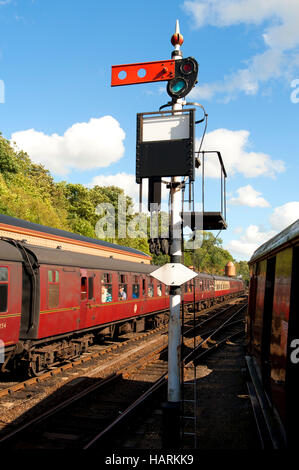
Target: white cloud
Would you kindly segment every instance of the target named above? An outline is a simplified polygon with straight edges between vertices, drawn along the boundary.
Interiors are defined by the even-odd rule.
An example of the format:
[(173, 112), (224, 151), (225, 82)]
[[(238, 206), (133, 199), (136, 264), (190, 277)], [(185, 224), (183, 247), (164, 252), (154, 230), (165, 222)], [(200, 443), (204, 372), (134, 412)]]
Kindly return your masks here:
[(294, 202), (289, 202), (279, 207), (275, 208), (269, 219), (270, 223), (273, 228), (279, 232), (296, 221), (299, 217), (299, 201), (292, 201)]
[[(284, 161), (278, 160), (272, 160), (270, 156), (261, 152), (251, 152), (246, 149), (250, 146), (249, 137), (249, 131), (243, 130), (234, 131), (226, 129), (218, 129), (206, 134), (203, 144), (202, 149), (206, 151), (211, 150), (217, 150), (221, 152), (224, 164), (228, 175), (232, 175), (236, 173), (240, 173), (246, 177), (256, 177), (260, 176), (275, 177), (276, 173), (285, 171)], [(220, 173), (220, 169), (217, 156), (208, 154), (205, 158), (205, 175), (211, 177), (219, 177)], [(200, 146), (197, 141), (197, 148)]]
[(261, 196), (261, 192), (255, 190), (251, 185), (246, 185), (248, 186), (241, 187), (235, 191), (238, 193), (238, 197), (234, 197), (229, 200), (230, 203), (234, 205), (240, 205), (252, 207), (269, 207), (270, 205), (267, 200), (262, 197)]
[(293, 201), (285, 204), (274, 209), (269, 217), (270, 229), (266, 230), (262, 227), (255, 225), (251, 225), (246, 229), (244, 234), (238, 239), (234, 239), (228, 242), (225, 247), (235, 256), (240, 259), (249, 259), (257, 248), (281, 231), (285, 229), (299, 218), (299, 201)]
[(211, 99), (216, 93), (224, 93), (227, 101), (241, 91), (250, 94), (256, 94), (261, 84), (273, 78), (285, 77), (289, 79), (291, 71), (298, 66), (298, 59), (299, 31), (298, 27), (299, 17), (299, 0), (205, 0), (191, 1), (184, 1), (184, 10), (192, 16), (196, 29), (208, 25), (219, 27), (227, 27), (243, 23), (258, 25), (266, 23), (262, 36), (266, 50), (248, 60), (247, 67), (239, 70), (225, 77), (223, 81), (197, 87), (192, 93), (193, 97)]
[(94, 168), (106, 167), (120, 159), (124, 153), (124, 148), (123, 141), (125, 138), (125, 133), (119, 124), (117, 120), (110, 116), (105, 116), (100, 118), (92, 118), (87, 122), (75, 123), (61, 136), (55, 133), (50, 135), (31, 129), (13, 133), (11, 137), (11, 141), (16, 143), (17, 147), (27, 152), (33, 161), (44, 165), (51, 171), (56, 174), (63, 175), (67, 174), (72, 168), (86, 170)]
[(253, 253), (258, 247), (276, 234), (276, 231), (272, 230), (267, 231), (263, 231), (263, 229), (256, 225), (250, 225), (245, 231), (244, 235), (243, 235), (237, 240), (234, 239), (227, 243), (226, 247), (232, 254), (240, 259), (249, 259)]

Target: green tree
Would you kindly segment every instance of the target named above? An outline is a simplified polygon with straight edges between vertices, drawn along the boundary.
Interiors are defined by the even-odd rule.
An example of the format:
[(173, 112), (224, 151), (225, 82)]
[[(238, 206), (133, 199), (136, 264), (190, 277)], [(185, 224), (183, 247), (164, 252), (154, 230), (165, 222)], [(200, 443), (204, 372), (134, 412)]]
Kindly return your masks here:
[(243, 280), (248, 284), (250, 279), (249, 268), (247, 261), (243, 261), (244, 260), (237, 262), (237, 261), (235, 262), (236, 270), (236, 274), (237, 276), (241, 275)]
[(1, 134), (0, 135), (0, 173), (7, 176), (7, 174), (11, 173), (13, 174), (17, 173), (18, 169), (15, 153), (11, 146), (10, 145), (9, 141), (3, 138)]
[(234, 261), (232, 255), (226, 250), (222, 248), (222, 240), (216, 237), (210, 232), (205, 232), (204, 230), (202, 237), (202, 242), (201, 247), (194, 250), (184, 250), (184, 264), (187, 266), (193, 265), (196, 270), (213, 274), (223, 275), (225, 266), (228, 261)]

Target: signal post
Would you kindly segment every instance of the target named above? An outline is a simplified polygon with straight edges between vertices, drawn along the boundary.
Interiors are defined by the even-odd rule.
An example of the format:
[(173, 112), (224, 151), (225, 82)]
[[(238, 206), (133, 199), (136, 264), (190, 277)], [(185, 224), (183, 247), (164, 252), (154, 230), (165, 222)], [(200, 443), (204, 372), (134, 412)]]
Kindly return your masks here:
[(171, 106), (171, 111), (165, 112), (137, 114), (136, 182), (140, 184), (140, 207), (142, 203), (142, 180), (147, 177), (149, 181), (149, 209), (153, 203), (159, 212), (161, 201), (161, 177), (171, 177), (171, 181), (168, 186), (170, 190), (171, 210), (169, 233), (170, 262), (155, 271), (151, 275), (170, 287), (170, 309), (168, 339), (168, 388), (167, 401), (163, 407), (163, 448), (179, 448), (180, 440), (180, 414), (181, 392), (180, 374), (181, 324), (180, 314), (181, 308), (181, 285), (195, 277), (196, 273), (181, 264), (181, 223), (181, 177), (188, 177), (192, 182), (195, 178), (194, 135), (194, 110), (184, 110), (182, 105), (186, 104), (183, 98), (189, 93), (197, 82), (198, 65), (195, 59), (191, 57), (183, 60), (180, 47), (184, 37), (180, 34), (178, 20), (171, 41), (174, 47), (171, 60), (112, 66), (112, 76), (111, 85), (116, 86), (158, 81), (167, 81), (167, 92), (173, 100), (165, 106)]

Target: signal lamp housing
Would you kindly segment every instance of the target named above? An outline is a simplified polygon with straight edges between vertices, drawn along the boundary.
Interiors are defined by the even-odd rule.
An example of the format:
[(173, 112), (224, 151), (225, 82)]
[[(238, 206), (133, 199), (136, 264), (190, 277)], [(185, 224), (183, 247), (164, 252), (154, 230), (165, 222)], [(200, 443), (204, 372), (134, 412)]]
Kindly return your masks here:
[(167, 92), (171, 97), (176, 99), (184, 97), (189, 93), (197, 82), (198, 68), (198, 63), (193, 57), (189, 57), (184, 59), (179, 59), (175, 61), (175, 77), (171, 80), (168, 81), (167, 88)]

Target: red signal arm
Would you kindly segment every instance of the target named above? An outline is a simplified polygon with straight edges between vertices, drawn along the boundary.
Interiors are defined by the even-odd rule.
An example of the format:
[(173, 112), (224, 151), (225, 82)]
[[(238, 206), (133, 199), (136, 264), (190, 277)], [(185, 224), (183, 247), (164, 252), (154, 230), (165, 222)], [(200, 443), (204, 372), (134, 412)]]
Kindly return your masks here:
[(134, 84), (170, 80), (175, 77), (175, 60), (166, 60), (164, 61), (159, 61), (139, 63), (112, 66), (111, 86), (117, 86)]

